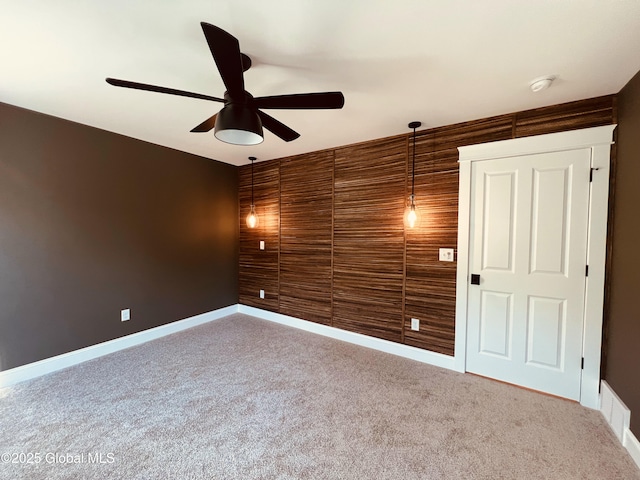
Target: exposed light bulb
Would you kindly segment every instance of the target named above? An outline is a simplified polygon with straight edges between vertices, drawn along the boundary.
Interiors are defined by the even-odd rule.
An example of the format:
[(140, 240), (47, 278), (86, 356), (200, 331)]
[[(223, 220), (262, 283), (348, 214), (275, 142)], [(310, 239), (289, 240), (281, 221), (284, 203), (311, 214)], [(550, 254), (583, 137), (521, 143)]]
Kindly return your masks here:
[(246, 219), (246, 223), (248, 227), (248, 228), (252, 228), (252, 229), (257, 227), (259, 223), (259, 218), (255, 211), (255, 206), (251, 205), (249, 214), (247, 215)]
[(410, 195), (406, 207), (404, 217), (404, 222), (406, 227), (412, 229), (418, 226), (420, 220), (420, 216), (415, 204), (414, 195)]
[(414, 228), (417, 221), (417, 214), (415, 210), (415, 206), (411, 206), (409, 211), (407, 215), (407, 221), (409, 228)]

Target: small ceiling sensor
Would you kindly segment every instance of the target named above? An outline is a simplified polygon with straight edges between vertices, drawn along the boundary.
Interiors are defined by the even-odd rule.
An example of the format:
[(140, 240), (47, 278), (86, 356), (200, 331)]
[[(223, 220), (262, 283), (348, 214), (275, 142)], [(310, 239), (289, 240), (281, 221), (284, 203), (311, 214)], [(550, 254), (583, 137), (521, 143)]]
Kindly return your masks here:
[(546, 89), (550, 87), (552, 83), (557, 77), (554, 75), (546, 75), (548, 76), (540, 77), (530, 82), (530, 87), (533, 92), (538, 92)]

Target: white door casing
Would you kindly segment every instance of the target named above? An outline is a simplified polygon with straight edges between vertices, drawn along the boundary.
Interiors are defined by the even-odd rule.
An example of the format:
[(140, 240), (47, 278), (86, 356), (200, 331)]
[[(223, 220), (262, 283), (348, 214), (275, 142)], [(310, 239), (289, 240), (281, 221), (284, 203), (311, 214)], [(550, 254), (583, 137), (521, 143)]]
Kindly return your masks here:
[[(598, 408), (599, 398), (600, 362), (609, 178), (610, 150), (615, 125), (566, 132), (460, 147), (460, 171), (455, 365), (457, 370), (466, 371), (470, 362), (477, 365), (477, 359), (469, 359), (468, 344), (483, 341), (485, 366), (495, 369), (505, 357), (518, 355), (528, 373), (514, 371), (504, 375), (486, 375), (521, 384), (521, 375), (530, 375), (535, 381), (527, 386), (544, 390), (536, 382), (541, 372), (554, 373), (579, 369), (580, 355), (575, 352), (581, 349), (585, 368), (578, 372), (579, 384), (566, 385), (566, 391), (555, 392), (569, 398), (577, 398), (585, 407)], [(536, 235), (534, 214), (542, 212), (539, 207), (558, 205), (562, 198), (553, 199), (545, 185), (558, 184), (560, 193), (574, 175), (585, 175), (589, 168), (594, 168), (593, 181), (566, 192), (577, 201), (589, 201), (589, 217), (564, 218), (558, 214), (568, 208), (545, 208), (550, 216), (543, 222), (560, 224), (567, 219), (573, 228), (587, 230), (588, 242), (582, 253), (570, 244), (571, 236), (563, 240), (560, 228), (556, 235)], [(485, 207), (493, 208), (498, 217), (516, 215), (534, 228), (511, 233), (501, 224), (490, 225), (490, 248), (476, 253), (470, 252), (471, 221), (482, 216), (482, 212), (471, 212), (473, 192), (472, 170), (488, 172), (493, 169), (493, 173), (482, 175), (490, 191)], [(467, 322), (470, 304), (482, 302), (483, 309), (491, 308), (508, 312), (518, 308), (538, 318), (540, 322), (512, 324), (503, 316), (503, 336), (487, 336), (483, 339), (479, 330)], [(585, 263), (589, 264), (589, 275), (582, 284), (583, 298), (569, 302), (549, 291), (573, 288), (571, 295), (576, 296), (575, 287), (564, 287), (561, 278), (584, 274)], [(509, 160), (524, 155), (532, 156), (525, 162), (543, 161), (537, 173), (514, 173)], [(500, 287), (515, 281), (530, 283), (534, 296), (510, 296), (509, 289)], [(506, 201), (516, 188), (529, 189), (528, 197), (534, 201), (534, 208)], [(510, 234), (524, 236), (527, 252), (516, 260), (515, 251), (510, 250)], [(469, 285), (470, 277), (483, 262), (486, 272), (485, 294), (476, 285)], [(536, 349), (536, 335), (547, 337), (556, 331), (564, 342)], [(565, 253), (554, 254), (546, 247), (566, 239)], [(515, 335), (527, 340), (516, 346), (508, 344), (507, 337)], [(516, 262), (524, 262), (517, 272), (526, 272), (525, 277), (515, 280)], [(577, 315), (584, 318), (583, 324), (566, 323)], [(576, 161), (583, 166), (580, 174), (570, 164)], [(580, 340), (567, 344), (564, 340), (576, 338)], [(560, 158), (570, 159), (560, 166)], [(556, 378), (558, 386), (565, 382)], [(546, 167), (544, 158), (550, 158)], [(553, 152), (565, 152), (548, 156)]]

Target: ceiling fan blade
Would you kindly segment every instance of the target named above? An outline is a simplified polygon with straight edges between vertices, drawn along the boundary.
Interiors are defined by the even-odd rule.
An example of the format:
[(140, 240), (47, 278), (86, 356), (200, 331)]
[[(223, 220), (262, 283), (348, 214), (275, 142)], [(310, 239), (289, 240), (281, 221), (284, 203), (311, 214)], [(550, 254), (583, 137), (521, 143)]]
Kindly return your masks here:
[(269, 115), (265, 113), (258, 110), (258, 114), (262, 122), (263, 127), (270, 131), (277, 136), (283, 140), (289, 142), (298, 138), (300, 134)]
[(111, 78), (106, 78), (107, 83), (115, 86), (148, 91), (182, 96), (225, 103), (223, 99), (211, 96), (191, 92), (158, 86), (135, 82)]
[(238, 40), (232, 35), (216, 26), (209, 24), (205, 22), (201, 22), (202, 29), (225, 86), (230, 96), (238, 98), (244, 95), (244, 89), (243, 68), (241, 54)]
[(343, 107), (344, 103), (344, 95), (340, 92), (323, 92), (321, 93), (310, 93), (298, 94), (280, 95), (255, 98), (253, 102), (257, 108), (270, 109), (339, 109)]
[(197, 133), (204, 132), (208, 132), (214, 128), (216, 119), (217, 117), (217, 112), (216, 114), (206, 120), (197, 126), (193, 128), (190, 132)]

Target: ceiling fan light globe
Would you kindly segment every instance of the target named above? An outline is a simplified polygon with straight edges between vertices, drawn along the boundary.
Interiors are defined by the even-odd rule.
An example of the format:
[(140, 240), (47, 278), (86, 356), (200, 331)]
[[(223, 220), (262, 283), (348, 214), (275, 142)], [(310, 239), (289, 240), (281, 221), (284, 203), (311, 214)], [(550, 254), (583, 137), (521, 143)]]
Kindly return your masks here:
[(219, 140), (223, 142), (235, 145), (256, 145), (263, 142), (263, 137), (253, 132), (236, 129), (226, 129), (214, 133), (215, 137)]
[(264, 139), (261, 120), (256, 111), (243, 105), (229, 104), (224, 107), (218, 114), (216, 120), (214, 134), (217, 139), (226, 143), (237, 145), (256, 145), (262, 143)]

